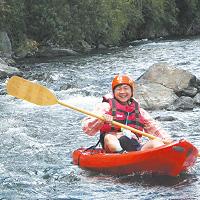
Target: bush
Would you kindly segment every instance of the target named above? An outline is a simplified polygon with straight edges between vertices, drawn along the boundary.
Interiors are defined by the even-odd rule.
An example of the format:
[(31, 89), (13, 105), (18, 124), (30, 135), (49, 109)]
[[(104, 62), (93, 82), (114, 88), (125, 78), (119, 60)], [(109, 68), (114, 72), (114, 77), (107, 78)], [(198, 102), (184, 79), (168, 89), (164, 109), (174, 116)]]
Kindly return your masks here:
[(108, 46), (115, 45), (140, 38), (161, 36), (164, 34), (188, 34), (192, 31), (198, 33), (198, 29), (194, 27), (200, 27), (200, 0), (113, 0), (58, 0), (42, 0), (38, 1), (32, 0), (0, 0), (0, 29), (7, 31), (11, 39), (14, 49), (22, 45), (19, 44), (29, 39), (37, 42), (40, 44), (45, 44), (74, 48), (78, 48), (84, 41), (91, 45), (98, 47), (100, 43)]

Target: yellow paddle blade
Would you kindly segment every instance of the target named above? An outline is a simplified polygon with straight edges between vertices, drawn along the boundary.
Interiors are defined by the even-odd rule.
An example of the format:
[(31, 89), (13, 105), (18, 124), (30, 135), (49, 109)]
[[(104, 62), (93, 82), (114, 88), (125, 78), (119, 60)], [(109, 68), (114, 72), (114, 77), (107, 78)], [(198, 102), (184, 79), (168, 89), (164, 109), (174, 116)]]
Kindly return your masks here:
[(7, 88), (7, 92), (8, 94), (35, 104), (38, 105), (42, 106), (46, 106), (53, 105), (58, 103), (55, 95), (45, 87), (36, 83), (32, 82), (29, 81), (17, 76), (12, 76), (8, 81), (6, 88)]

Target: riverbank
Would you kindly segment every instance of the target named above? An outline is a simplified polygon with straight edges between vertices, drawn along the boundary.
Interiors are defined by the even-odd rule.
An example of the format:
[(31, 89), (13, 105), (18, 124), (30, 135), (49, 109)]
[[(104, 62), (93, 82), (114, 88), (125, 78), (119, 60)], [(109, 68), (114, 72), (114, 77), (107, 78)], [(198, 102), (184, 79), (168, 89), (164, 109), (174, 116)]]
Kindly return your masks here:
[[(142, 107), (148, 110), (163, 110), (161, 109), (170, 110), (177, 110), (181, 111), (192, 110), (196, 107), (200, 106), (200, 80), (193, 74), (187, 70), (180, 69), (176, 66), (171, 65), (168, 63), (163, 62), (159, 62), (149, 67), (140, 77), (136, 79), (137, 87), (135, 92), (135, 96), (139, 101)], [(0, 64), (0, 78), (4, 79), (13, 75), (17, 75), (22, 76), (28, 79), (33, 79), (38, 81), (42, 80), (50, 80), (52, 79), (48, 72), (44, 72), (43, 76), (37, 75), (33, 77), (33, 74), (26, 75), (26, 71), (32, 71), (32, 69), (22, 65), (22, 66), (18, 68), (7, 66), (4, 64)], [(71, 86), (67, 85), (62, 86), (62, 90), (70, 90)], [(6, 94), (5, 88), (1, 88), (0, 94)], [(142, 45), (149, 45), (146, 43)], [(48, 62), (52, 62), (49, 59)], [(159, 41), (161, 42), (166, 43), (163, 41)]]

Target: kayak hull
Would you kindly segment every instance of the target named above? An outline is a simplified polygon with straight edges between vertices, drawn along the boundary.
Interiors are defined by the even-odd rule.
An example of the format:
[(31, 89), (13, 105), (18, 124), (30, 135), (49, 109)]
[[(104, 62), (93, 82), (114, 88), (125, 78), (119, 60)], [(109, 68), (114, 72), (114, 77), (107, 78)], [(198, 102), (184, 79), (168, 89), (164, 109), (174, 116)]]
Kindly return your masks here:
[(139, 174), (148, 173), (153, 173), (172, 176), (178, 176), (181, 172), (186, 171), (194, 165), (196, 161), (198, 154), (198, 150), (192, 144), (185, 140), (179, 140), (181, 141), (171, 143), (171, 144), (148, 150), (142, 151), (129, 152), (120, 154), (121, 153), (105, 153), (103, 149), (99, 148), (94, 150), (86, 150), (86, 148), (81, 148), (74, 151), (72, 155), (73, 160), (73, 164), (78, 165), (80, 168), (106, 174), (115, 175), (127, 175), (135, 173)]

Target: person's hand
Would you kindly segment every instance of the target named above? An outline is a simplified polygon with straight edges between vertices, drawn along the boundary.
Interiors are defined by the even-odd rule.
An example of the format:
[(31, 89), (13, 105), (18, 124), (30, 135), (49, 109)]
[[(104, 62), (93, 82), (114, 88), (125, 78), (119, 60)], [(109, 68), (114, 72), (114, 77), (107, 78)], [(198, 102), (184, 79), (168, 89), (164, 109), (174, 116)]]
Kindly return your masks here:
[(104, 114), (102, 115), (105, 120), (106, 123), (111, 124), (112, 124), (113, 118), (114, 117), (108, 114)]
[(165, 144), (169, 144), (173, 142), (174, 140), (170, 138), (166, 138), (162, 139), (162, 142)]

